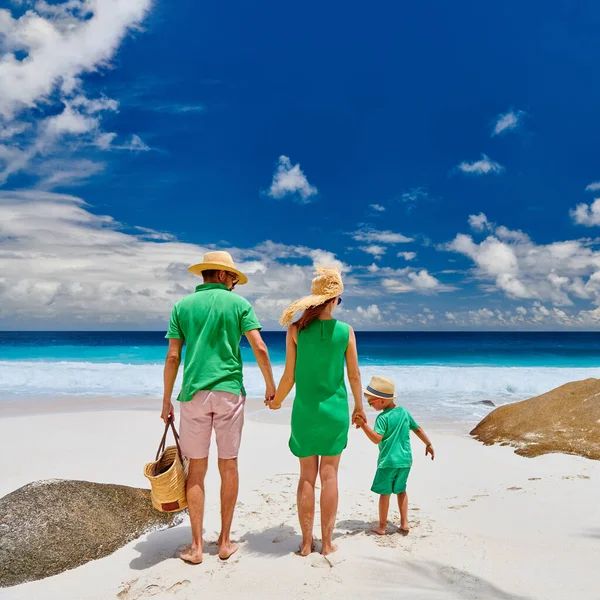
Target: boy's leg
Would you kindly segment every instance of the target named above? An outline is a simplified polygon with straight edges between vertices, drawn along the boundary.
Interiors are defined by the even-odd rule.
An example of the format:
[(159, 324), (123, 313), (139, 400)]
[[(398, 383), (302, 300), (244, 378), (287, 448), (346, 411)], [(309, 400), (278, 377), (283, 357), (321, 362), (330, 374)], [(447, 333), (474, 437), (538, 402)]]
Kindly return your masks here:
[(401, 531), (407, 532), (409, 531), (408, 512), (408, 500), (407, 491), (398, 494), (398, 503), (400, 514), (401, 525), (400, 526)]
[(300, 458), (300, 475), (297, 493), (297, 504), (299, 521), (302, 533), (302, 542), (298, 553), (302, 556), (308, 556), (313, 550), (313, 530), (315, 507), (315, 484), (319, 469), (318, 456), (311, 456), (304, 458)]
[(390, 500), (390, 494), (386, 495), (380, 495), (379, 502), (379, 525), (375, 528), (372, 529), (373, 532), (382, 535), (386, 535), (389, 506)]

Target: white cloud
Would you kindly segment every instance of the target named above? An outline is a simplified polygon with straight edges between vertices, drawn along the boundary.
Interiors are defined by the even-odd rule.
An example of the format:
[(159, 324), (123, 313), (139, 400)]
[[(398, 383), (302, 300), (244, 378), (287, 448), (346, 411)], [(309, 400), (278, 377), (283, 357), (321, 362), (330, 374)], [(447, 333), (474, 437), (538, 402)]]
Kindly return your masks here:
[(596, 198), (591, 204), (581, 203), (576, 206), (576, 208), (570, 211), (570, 215), (574, 222), (578, 224), (590, 227), (600, 225), (600, 198)]
[(373, 244), (373, 245), (359, 247), (364, 252), (370, 254), (375, 257), (379, 258), (385, 254), (386, 250), (385, 246), (377, 245)]
[(428, 199), (429, 197), (427, 191), (421, 187), (416, 187), (418, 188), (413, 188), (408, 191), (403, 193), (400, 197), (401, 201), (407, 205), (407, 211), (410, 212), (414, 207), (417, 203)]
[(572, 240), (540, 245), (534, 243), (529, 236), (520, 231), (513, 231), (503, 226), (499, 226), (480, 243), (476, 243), (470, 235), (458, 234), (453, 241), (446, 245), (446, 249), (465, 255), (473, 261), (475, 266), (473, 272), (477, 279), (493, 283), (485, 286), (488, 291), (499, 290), (512, 299), (528, 299), (551, 303), (557, 306), (571, 306), (574, 298), (589, 300), (600, 305), (600, 251), (594, 250), (594, 243), (589, 240)]
[(373, 242), (377, 243), (390, 244), (406, 243), (414, 241), (414, 240), (399, 233), (396, 233), (388, 230), (380, 231), (370, 228), (364, 228), (349, 234), (357, 241), (366, 242), (368, 243)]
[(397, 253), (397, 257), (399, 257), (404, 258), (406, 261), (410, 261), (417, 257), (417, 253), (415, 252), (401, 252)]
[(372, 204), (371, 203), (370, 208), (377, 212), (383, 212), (387, 209), (385, 207), (379, 204)]
[(436, 294), (442, 292), (448, 292), (456, 290), (456, 287), (443, 284), (436, 278), (428, 273), (427, 269), (416, 270), (408, 268), (403, 270), (403, 276), (391, 278), (387, 278), (382, 281), (382, 284), (387, 291), (394, 293), (402, 293), (415, 292), (423, 294)]
[(481, 159), (471, 163), (464, 161), (458, 166), (459, 170), (467, 174), (479, 175), (483, 175), (491, 173), (501, 173), (505, 168), (497, 162), (493, 161), (483, 153)]
[(489, 222), (486, 215), (482, 212), (477, 215), (470, 215), (468, 220), (470, 227), (476, 231), (481, 232), (485, 230), (490, 230), (493, 228), (493, 224)]
[(35, 173), (42, 178), (36, 186), (38, 189), (51, 190), (63, 186), (74, 186), (83, 184), (90, 178), (96, 174), (103, 171), (105, 167), (104, 163), (95, 162), (90, 160), (84, 159), (63, 161), (59, 159), (52, 159), (42, 163)]
[[(0, 192), (0, 328), (45, 327), (89, 328), (100, 327), (164, 327), (174, 302), (194, 289), (199, 280), (187, 272), (187, 266), (201, 260), (203, 253), (214, 246), (202, 246), (181, 242), (168, 233), (141, 226), (129, 228), (106, 215), (94, 214), (79, 197), (36, 190)], [(349, 299), (354, 296), (353, 288), (361, 286), (348, 273), (352, 270), (327, 250), (265, 242), (258, 246), (247, 248), (225, 247), (250, 278), (249, 283), (238, 290), (260, 307), (259, 316), (266, 324), (275, 325), (281, 309), (290, 301), (308, 293), (316, 264), (334, 265), (344, 270)]]
[(508, 131), (514, 130), (518, 128), (525, 114), (524, 112), (519, 110), (515, 111), (512, 110), (504, 114), (498, 116), (492, 132), (492, 137)]
[(598, 182), (593, 182), (587, 185), (585, 189), (585, 191), (589, 191), (594, 192), (600, 190), (600, 181), (596, 181)]
[(311, 201), (310, 199), (318, 194), (317, 188), (311, 185), (298, 164), (292, 166), (290, 159), (286, 156), (282, 155), (279, 159), (277, 168), (274, 174), (273, 179), (268, 193), (272, 198), (280, 199), (291, 195), (300, 199), (302, 203), (307, 203)]
[[(0, 184), (15, 173), (33, 166), (34, 171), (47, 157), (64, 158), (99, 139), (98, 148), (106, 146), (106, 138), (100, 129), (102, 112), (117, 110), (117, 102), (104, 96), (89, 99), (84, 92), (82, 76), (108, 67), (123, 39), (130, 31), (138, 28), (150, 9), (151, 0), (70, 0), (55, 5), (41, 0), (15, 19), (7, 9), (0, 9), (0, 35), (3, 53), (0, 57), (0, 137), (4, 142), (0, 147)], [(31, 108), (41, 108), (39, 115), (53, 111), (53, 116), (32, 117)], [(25, 53), (25, 58), (17, 57), (16, 52)], [(84, 144), (69, 143), (76, 138)]]

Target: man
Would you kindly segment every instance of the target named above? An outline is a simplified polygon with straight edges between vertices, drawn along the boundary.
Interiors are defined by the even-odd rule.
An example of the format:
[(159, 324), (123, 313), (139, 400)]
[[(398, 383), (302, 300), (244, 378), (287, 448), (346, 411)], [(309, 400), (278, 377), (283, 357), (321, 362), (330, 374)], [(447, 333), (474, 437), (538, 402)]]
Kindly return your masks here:
[(211, 434), (214, 427), (218, 451), (218, 463), (221, 480), (221, 531), (218, 541), (218, 554), (221, 559), (228, 559), (239, 547), (230, 538), (231, 525), (238, 493), (238, 456), (244, 416), (245, 392), (242, 379), (242, 360), (239, 346), (242, 335), (247, 337), (266, 384), (265, 400), (272, 399), (276, 391), (267, 348), (259, 332), (261, 327), (250, 303), (245, 299), (231, 292), (236, 285), (247, 283), (247, 277), (236, 269), (231, 255), (226, 252), (216, 251), (205, 254), (203, 262), (189, 267), (190, 273), (203, 276), (204, 284), (197, 286), (195, 293), (183, 298), (173, 308), (168, 331), (169, 347), (165, 363), (163, 405), (161, 418), (166, 422), (173, 417), (172, 392), (181, 360), (182, 346), (186, 343), (183, 383), (178, 399), (181, 403), (180, 444), (183, 455), (190, 459), (186, 491), (192, 530), (192, 545), (180, 553), (181, 560), (197, 564), (202, 562), (203, 550), (204, 481), (207, 469)]

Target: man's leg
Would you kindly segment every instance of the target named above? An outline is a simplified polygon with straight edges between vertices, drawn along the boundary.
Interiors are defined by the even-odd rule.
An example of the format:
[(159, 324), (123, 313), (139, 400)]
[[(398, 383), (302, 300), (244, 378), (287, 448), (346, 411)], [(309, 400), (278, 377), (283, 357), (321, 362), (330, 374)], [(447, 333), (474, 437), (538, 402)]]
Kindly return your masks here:
[(322, 542), (322, 554), (327, 555), (336, 551), (338, 547), (332, 544), (332, 537), (336, 519), (338, 503), (338, 470), (341, 454), (336, 456), (322, 456), (320, 464), (321, 492), (320, 502), (321, 516)]
[(311, 456), (304, 458), (300, 458), (300, 475), (297, 492), (297, 504), (298, 514), (302, 535), (302, 540), (300, 548), (298, 552), (301, 556), (308, 556), (313, 550), (313, 531), (315, 508), (315, 485), (318, 474), (319, 467), (318, 456)]
[(187, 549), (180, 553), (180, 558), (186, 561), (198, 564), (202, 562), (203, 554), (203, 523), (205, 492), (204, 482), (208, 464), (208, 458), (201, 459), (190, 459), (186, 490), (189, 514), (192, 531), (192, 545)]
[(221, 532), (218, 540), (219, 552), (218, 550), (219, 558), (225, 560), (238, 550), (238, 544), (231, 541), (230, 536), (232, 522), (238, 495), (239, 483), (238, 462), (237, 458), (231, 459), (219, 459), (218, 460), (219, 471), (221, 476)]
[(244, 418), (244, 412), (245, 396), (215, 390), (211, 395), (214, 412), (213, 421), (218, 452), (218, 463), (221, 480), (221, 532), (218, 539), (219, 555), (221, 559), (226, 560), (238, 550), (238, 544), (230, 540), (231, 529), (238, 493), (239, 484), (238, 463), (237, 459), (240, 447)]
[(205, 494), (204, 487), (205, 476), (207, 471), (213, 417), (208, 404), (208, 392), (201, 391), (196, 393), (191, 401), (181, 403), (180, 437), (180, 443), (182, 455), (189, 458), (188, 476), (186, 487), (186, 492), (190, 521), (192, 529), (192, 543), (190, 547), (180, 553), (180, 559), (197, 564), (202, 562), (203, 544), (203, 523)]

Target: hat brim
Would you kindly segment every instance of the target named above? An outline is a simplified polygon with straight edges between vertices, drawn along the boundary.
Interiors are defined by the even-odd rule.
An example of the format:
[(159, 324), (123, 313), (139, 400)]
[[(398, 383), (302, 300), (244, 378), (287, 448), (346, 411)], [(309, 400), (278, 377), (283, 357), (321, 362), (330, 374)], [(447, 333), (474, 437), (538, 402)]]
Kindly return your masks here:
[(366, 395), (380, 399), (388, 400), (389, 399), (394, 399), (398, 397), (396, 393), (391, 396), (384, 396), (380, 395), (375, 392), (367, 390), (366, 388), (363, 388), (363, 393)]
[(234, 273), (238, 276), (238, 284), (241, 285), (247, 284), (248, 280), (247, 276), (240, 271), (231, 266), (219, 263), (199, 263), (189, 267), (188, 270), (190, 273), (198, 276), (202, 276), (203, 271), (211, 270), (226, 271)]
[(282, 326), (286, 326), (290, 324), (296, 312), (302, 311), (312, 307), (318, 306), (336, 297), (341, 295), (342, 291), (339, 291), (334, 294), (318, 295), (313, 294), (302, 298), (294, 302), (283, 311), (279, 321)]

